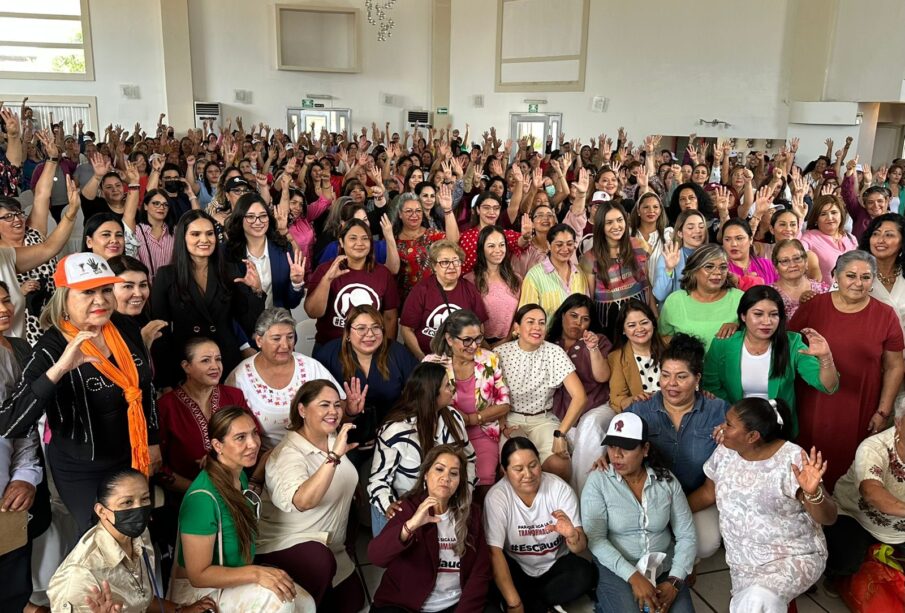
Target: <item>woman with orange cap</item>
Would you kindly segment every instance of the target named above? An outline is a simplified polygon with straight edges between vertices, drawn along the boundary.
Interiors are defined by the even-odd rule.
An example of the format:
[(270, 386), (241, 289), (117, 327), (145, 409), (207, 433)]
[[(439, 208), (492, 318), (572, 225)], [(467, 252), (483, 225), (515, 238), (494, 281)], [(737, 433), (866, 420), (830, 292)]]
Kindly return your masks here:
[(124, 281), (115, 276), (105, 260), (91, 253), (77, 253), (62, 258), (54, 274), (55, 292), (40, 316), (40, 324), (46, 331), (39, 340), (16, 388), (0, 408), (0, 436), (14, 438), (25, 436), (45, 414), (53, 435), (46, 449), (48, 461), (61, 497), (82, 533), (90, 527), (95, 493), (103, 477), (110, 472), (131, 466), (148, 476), (159, 466), (160, 458), (150, 362), (146, 345), (159, 331), (159, 327), (142, 330), (128, 317), (116, 312), (112, 284)]

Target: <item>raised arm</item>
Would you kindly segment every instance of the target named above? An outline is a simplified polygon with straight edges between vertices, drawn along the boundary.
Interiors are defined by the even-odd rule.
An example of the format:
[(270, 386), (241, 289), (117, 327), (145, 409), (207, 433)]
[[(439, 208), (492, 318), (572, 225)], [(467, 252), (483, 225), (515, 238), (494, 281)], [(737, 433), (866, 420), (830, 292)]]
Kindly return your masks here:
[(8, 108), (0, 108), (0, 116), (4, 120), (6, 127), (7, 144), (6, 157), (11, 165), (20, 168), (24, 160), (24, 156), (19, 117)]
[[(127, 191), (124, 206), (123, 223), (127, 228), (134, 233), (136, 229), (136, 220), (140, 194), (138, 189), (131, 189)], [(128, 184), (137, 184), (139, 181), (139, 172), (133, 163), (127, 160), (125, 171), (125, 178)]]
[(16, 248), (16, 270), (20, 273), (25, 273), (46, 262), (61, 252), (71, 235), (81, 202), (78, 191), (73, 178), (67, 175), (66, 181), (69, 203), (68, 208), (63, 212), (59, 224), (43, 243), (39, 243), (34, 245)]
[(54, 179), (59, 162), (59, 150), (51, 135), (45, 130), (39, 130), (34, 134), (42, 144), (48, 157), (45, 161), (44, 170), (41, 174), (35, 187), (33, 205), (27, 221), (27, 226), (35, 229), (46, 237), (47, 231), (52, 189)]
[(89, 159), (94, 171), (93, 175), (81, 188), (81, 193), (88, 201), (97, 198), (103, 176), (112, 170), (110, 162), (98, 151), (91, 155)]

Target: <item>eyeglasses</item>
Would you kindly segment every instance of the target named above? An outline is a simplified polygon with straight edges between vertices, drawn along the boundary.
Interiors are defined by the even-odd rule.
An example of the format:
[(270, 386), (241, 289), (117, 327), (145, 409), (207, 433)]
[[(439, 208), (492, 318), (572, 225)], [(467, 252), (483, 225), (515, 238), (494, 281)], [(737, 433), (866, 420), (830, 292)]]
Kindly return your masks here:
[(412, 209), (404, 210), (402, 212), (402, 216), (413, 217), (421, 214), (422, 212), (420, 208), (416, 209)]
[(501, 210), (501, 206), (492, 206), (482, 205), (478, 208), (482, 211), (488, 213), (499, 213)]
[(444, 269), (459, 268), (462, 264), (461, 260), (457, 259), (453, 260), (442, 260), (435, 262), (438, 266)]
[(268, 221), (268, 215), (266, 214), (252, 215), (254, 214), (248, 214), (244, 216), (244, 220), (249, 224), (260, 223), (264, 223)]
[(153, 201), (153, 200), (148, 203), (148, 206), (152, 206), (158, 208), (165, 208), (169, 207), (169, 205), (168, 201), (162, 200), (164, 201), (157, 200), (159, 201)]
[(777, 264), (784, 267), (794, 264), (801, 264), (805, 259), (804, 257), (799, 255), (800, 256), (794, 256), (789, 258), (785, 258), (777, 260)]
[(720, 265), (712, 264), (706, 264), (701, 267), (705, 272), (710, 273), (717, 271), (721, 273), (728, 273), (728, 265), (724, 264)]
[(27, 215), (21, 211), (16, 212), (11, 212), (0, 217), (0, 221), (6, 222), (10, 223), (17, 219), (24, 219)]
[(363, 338), (369, 334), (370, 334), (376, 337), (383, 335), (383, 328), (377, 324), (369, 326), (363, 325), (351, 326), (351, 330), (355, 332), (359, 336)]
[(533, 216), (532, 219), (554, 219), (555, 215), (551, 213), (538, 213)]
[(230, 193), (234, 194), (245, 195), (243, 194), (251, 193), (251, 190), (243, 187), (238, 187), (240, 188), (236, 188), (229, 190)]
[(454, 337), (459, 341), (467, 348), (476, 345), (480, 345), (483, 341), (485, 337), (483, 335), (479, 335), (475, 337)]

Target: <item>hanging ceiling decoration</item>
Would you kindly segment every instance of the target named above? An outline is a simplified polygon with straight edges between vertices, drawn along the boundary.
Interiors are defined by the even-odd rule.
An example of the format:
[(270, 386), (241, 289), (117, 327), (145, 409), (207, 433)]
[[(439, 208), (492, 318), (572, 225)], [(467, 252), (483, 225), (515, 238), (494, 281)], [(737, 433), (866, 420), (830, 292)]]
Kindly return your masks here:
[(365, 0), (365, 4), (367, 11), (367, 15), (368, 23), (373, 26), (377, 26), (377, 40), (384, 43), (392, 35), (392, 31), (396, 24), (388, 15), (389, 11), (394, 8), (397, 0)]

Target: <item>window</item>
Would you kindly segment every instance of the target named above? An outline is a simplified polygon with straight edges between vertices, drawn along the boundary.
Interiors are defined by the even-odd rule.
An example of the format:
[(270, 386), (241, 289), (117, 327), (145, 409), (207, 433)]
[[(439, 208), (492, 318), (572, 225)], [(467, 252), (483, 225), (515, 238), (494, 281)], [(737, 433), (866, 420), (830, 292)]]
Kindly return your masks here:
[(39, 1), (0, 0), (0, 77), (72, 80), (94, 80), (93, 72), (90, 29), (87, 0), (43, 0)]
[(304, 5), (293, 5), (275, 4), (276, 34), (275, 39), (278, 70), (347, 73), (360, 72), (359, 53), (359, 34), (358, 25), (360, 18), (358, 8), (332, 8)]

